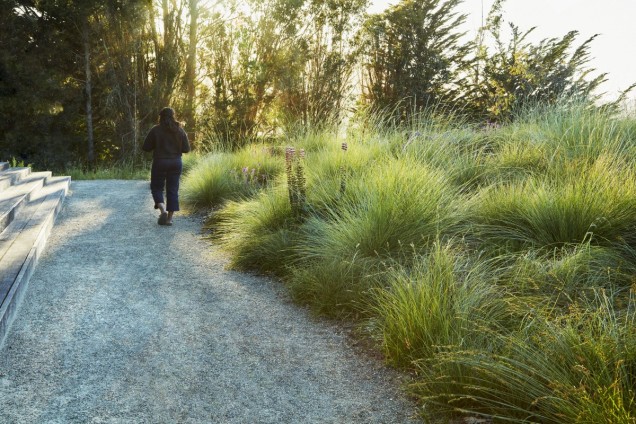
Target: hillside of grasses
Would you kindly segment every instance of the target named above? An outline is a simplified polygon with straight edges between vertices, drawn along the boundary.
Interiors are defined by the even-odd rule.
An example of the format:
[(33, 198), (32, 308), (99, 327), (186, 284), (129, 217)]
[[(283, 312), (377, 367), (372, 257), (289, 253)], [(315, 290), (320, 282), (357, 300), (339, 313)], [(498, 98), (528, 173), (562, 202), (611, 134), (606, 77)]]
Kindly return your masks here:
[(636, 418), (636, 279), (636, 120), (573, 104), (527, 110), (510, 123), (499, 126), (470, 125), (457, 119), (426, 114), (415, 117), (408, 125), (389, 129), (379, 117), (355, 118), (346, 131), (310, 129), (288, 137), (277, 144), (254, 144), (232, 153), (212, 153), (192, 160), (182, 184), (183, 199), (192, 207), (208, 213), (207, 225), (214, 240), (230, 254), (232, 267), (277, 276), (297, 301), (326, 316), (356, 321), (377, 341), (389, 363), (415, 375), (408, 388), (421, 402), (428, 417), (470, 413), (491, 417), (497, 422), (584, 423), (633, 423)]

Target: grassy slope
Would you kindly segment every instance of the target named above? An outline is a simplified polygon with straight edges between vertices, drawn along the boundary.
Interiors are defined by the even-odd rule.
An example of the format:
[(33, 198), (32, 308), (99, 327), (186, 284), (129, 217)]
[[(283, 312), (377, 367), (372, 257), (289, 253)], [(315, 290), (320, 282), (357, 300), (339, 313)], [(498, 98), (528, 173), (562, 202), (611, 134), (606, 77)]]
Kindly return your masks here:
[(279, 275), (296, 299), (327, 315), (363, 320), (378, 337), (390, 363), (416, 371), (418, 378), (410, 388), (425, 404), (447, 412), (468, 411), (519, 422), (631, 422), (635, 419), (636, 343), (633, 276), (636, 272), (636, 171), (635, 164), (636, 122), (574, 107), (529, 112), (514, 123), (500, 128), (483, 129), (423, 116), (409, 127), (387, 131), (368, 123), (353, 129), (343, 138), (329, 132), (310, 133), (289, 141), (306, 156), (286, 163), (283, 148), (254, 146), (233, 154), (217, 153), (198, 161), (183, 181), (184, 198), (197, 208), (211, 210), (209, 224), (237, 267)]

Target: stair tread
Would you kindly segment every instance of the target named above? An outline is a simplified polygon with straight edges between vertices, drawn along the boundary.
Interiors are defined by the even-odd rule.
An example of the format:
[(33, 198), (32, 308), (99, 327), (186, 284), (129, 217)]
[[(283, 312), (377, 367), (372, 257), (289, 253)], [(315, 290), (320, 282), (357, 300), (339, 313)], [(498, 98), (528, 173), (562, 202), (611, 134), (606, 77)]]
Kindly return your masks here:
[(27, 176), (6, 190), (0, 192), (0, 206), (4, 202), (9, 201), (19, 195), (29, 191), (32, 186), (42, 182), (47, 178), (50, 177), (50, 172), (39, 172), (37, 173), (32, 173)]
[(14, 317), (21, 299), (24, 295), (29, 280), (37, 264), (38, 258), (44, 248), (47, 239), (70, 185), (71, 177), (52, 177), (51, 171), (30, 173), (30, 169), (10, 169), (6, 164), (0, 163), (0, 343), (1, 345)]
[(23, 179), (18, 183), (5, 190), (0, 192), (0, 232), (6, 227), (14, 217), (15, 213), (14, 209), (30, 198), (34, 191), (43, 186), (47, 178), (50, 178), (51, 172), (40, 172), (38, 173), (32, 173)]
[(0, 170), (0, 179), (1, 179), (13, 176), (13, 175), (26, 172), (26, 173), (30, 173), (30, 168), (22, 167), (16, 167), (14, 168), (10, 168), (2, 170)]
[(41, 181), (45, 178), (42, 177), (29, 175), (30, 176), (13, 185), (9, 188), (1, 193), (0, 194), (0, 202), (10, 199), (22, 193), (29, 188), (30, 185)]
[(30, 168), (11, 168), (7, 170), (0, 171), (0, 192), (9, 189), (12, 185), (16, 184), (30, 174)]
[(64, 189), (64, 184), (68, 179), (56, 179), (43, 187), (25, 207), (20, 213), (4, 230), (0, 235), (0, 261), (8, 249), (9, 241), (16, 238), (32, 219), (33, 215), (49, 195), (58, 191)]
[(43, 187), (32, 200), (27, 203), (16, 218), (10, 223), (0, 235), (0, 305), (2, 305), (22, 267), (41, 236), (42, 231), (53, 212), (64, 198), (71, 179), (67, 177), (53, 177), (51, 182)]

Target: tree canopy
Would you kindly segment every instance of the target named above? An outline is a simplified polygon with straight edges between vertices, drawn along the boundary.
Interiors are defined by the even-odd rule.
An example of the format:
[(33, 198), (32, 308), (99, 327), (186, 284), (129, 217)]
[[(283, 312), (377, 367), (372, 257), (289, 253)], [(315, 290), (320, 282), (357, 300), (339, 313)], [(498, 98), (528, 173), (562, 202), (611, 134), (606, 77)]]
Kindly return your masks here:
[(177, 110), (193, 143), (200, 150), (216, 145), (231, 149), (257, 138), (274, 137), (294, 128), (336, 123), (357, 107), (387, 112), (399, 123), (411, 113), (430, 107), (445, 111), (461, 111), (474, 120), (504, 121), (513, 118), (515, 110), (530, 102), (553, 102), (565, 95), (596, 101), (595, 90), (606, 78), (587, 67), (594, 37), (580, 42), (576, 30), (532, 44), (526, 40), (532, 29), (523, 31), (511, 23), (509, 37), (503, 32), (502, 1), (496, 2), (479, 41), (467, 40), (460, 27), (465, 18), (458, 10), (461, 0), (404, 0), (380, 14), (366, 15), (367, 0), (252, 0), (246, 1), (186, 0), (108, 0), (101, 2), (82, 0), (4, 0), (0, 5), (0, 159), (16, 158), (43, 167), (61, 168), (67, 165), (105, 163), (141, 158), (139, 145), (162, 107), (170, 105)]

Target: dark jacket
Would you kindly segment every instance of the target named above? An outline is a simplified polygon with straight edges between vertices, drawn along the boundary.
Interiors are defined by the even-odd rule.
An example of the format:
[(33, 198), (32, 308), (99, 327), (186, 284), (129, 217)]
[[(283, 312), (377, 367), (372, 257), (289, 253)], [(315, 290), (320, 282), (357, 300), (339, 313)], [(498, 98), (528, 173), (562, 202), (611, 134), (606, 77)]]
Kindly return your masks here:
[(142, 149), (148, 152), (153, 151), (153, 159), (170, 159), (179, 158), (182, 154), (190, 151), (189, 141), (187, 135), (183, 129), (179, 128), (177, 133), (173, 133), (160, 125), (156, 125), (150, 130), (145, 139)]

